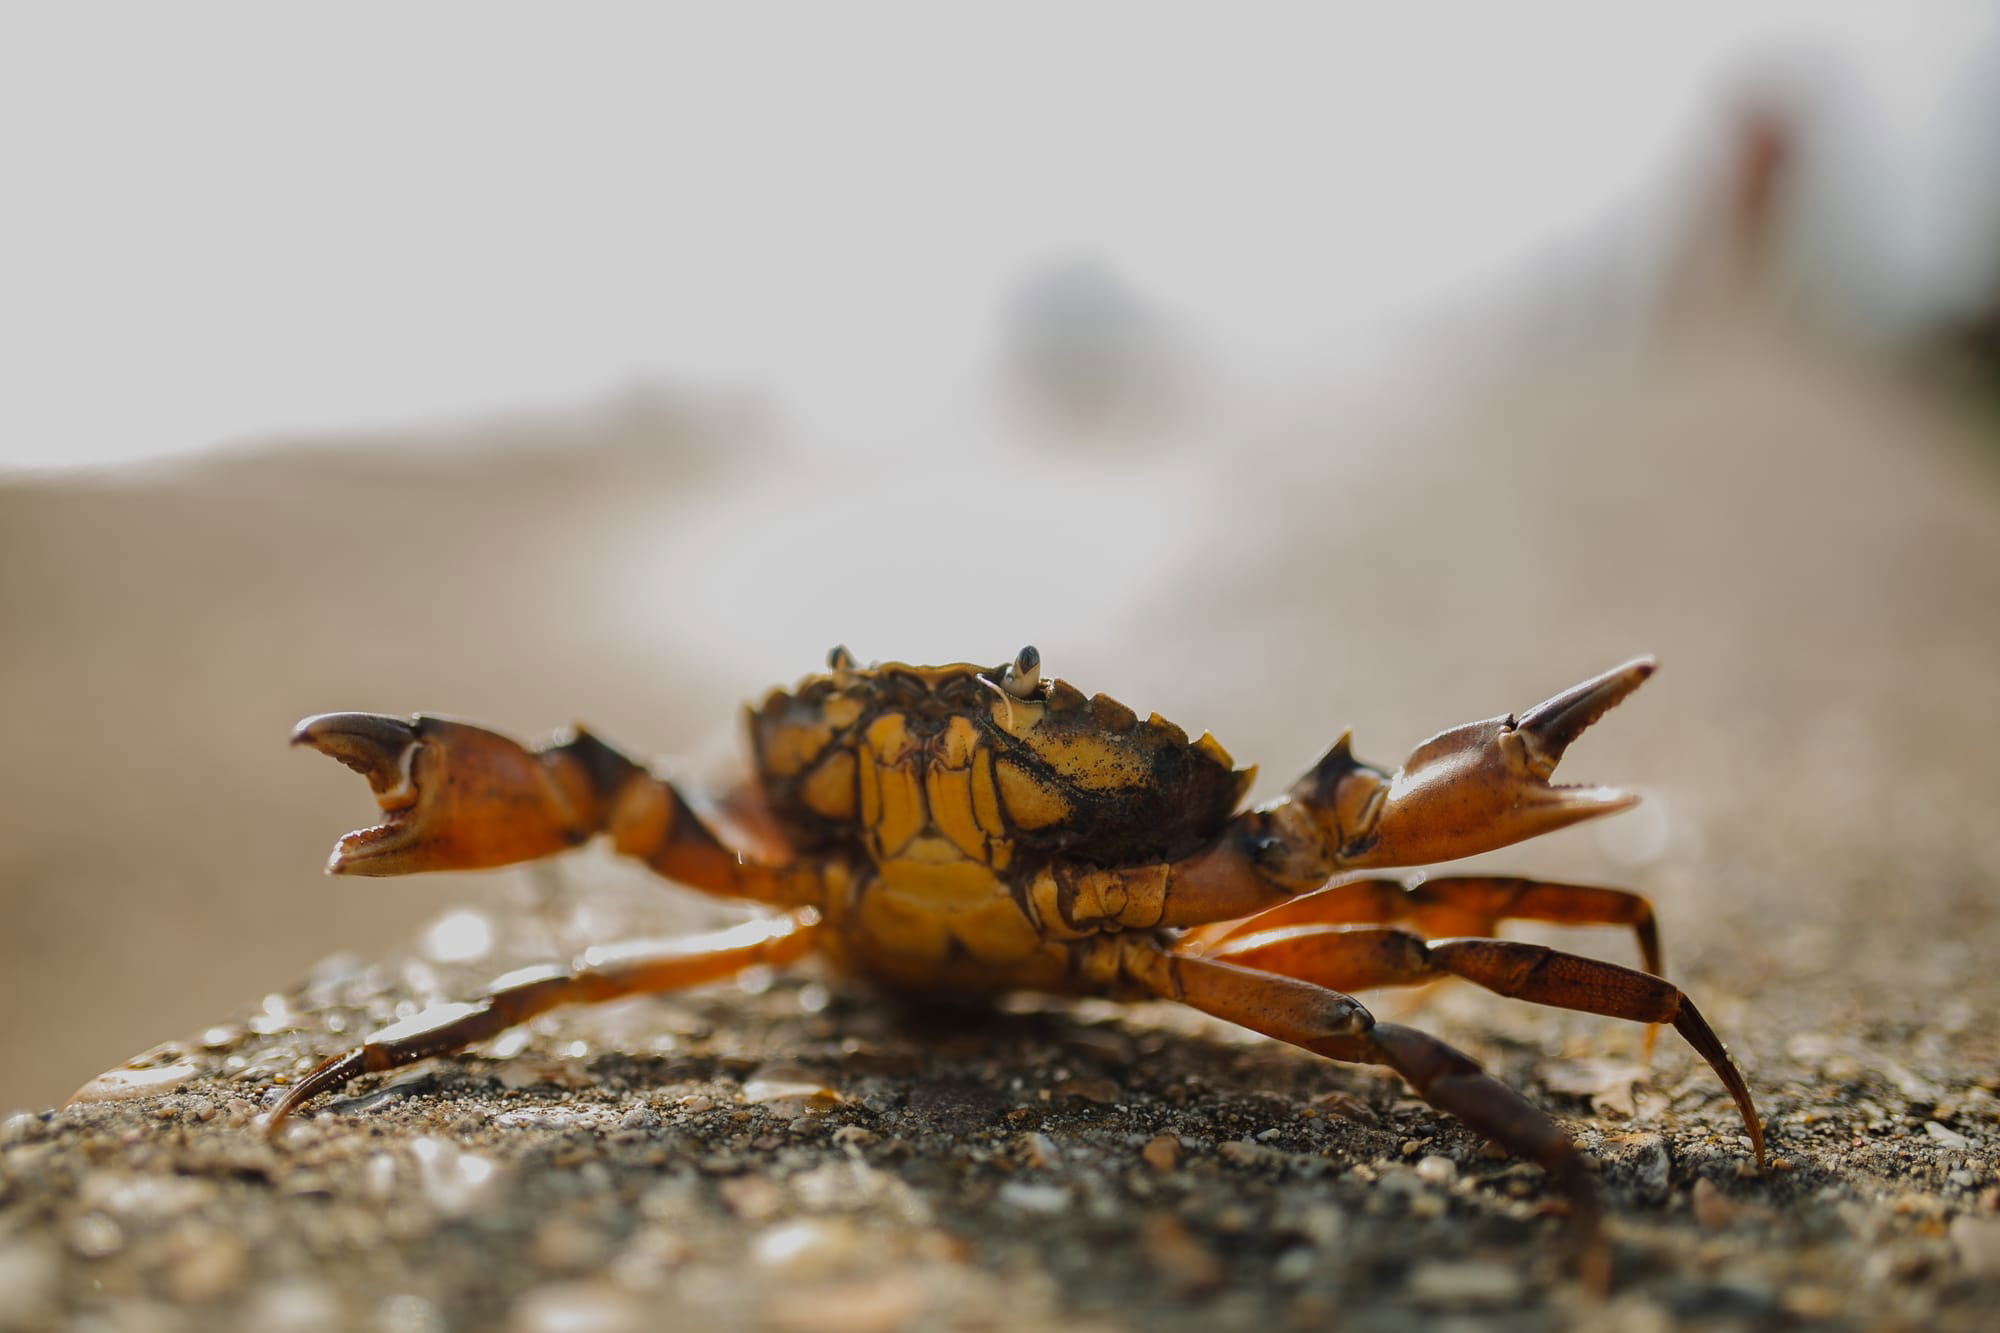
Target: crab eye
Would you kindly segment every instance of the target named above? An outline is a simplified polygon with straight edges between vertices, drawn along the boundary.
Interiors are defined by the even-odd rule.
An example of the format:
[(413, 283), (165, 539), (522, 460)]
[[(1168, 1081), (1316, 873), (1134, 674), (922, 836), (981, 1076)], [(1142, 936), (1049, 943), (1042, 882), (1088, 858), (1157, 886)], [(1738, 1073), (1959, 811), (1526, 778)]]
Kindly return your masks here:
[(1009, 664), (1002, 673), (1001, 683), (1006, 692), (1016, 698), (1025, 699), (1032, 697), (1037, 691), (1040, 681), (1040, 656), (1038, 650), (1031, 645), (1021, 649), (1013, 663)]
[(827, 666), (834, 671), (848, 671), (854, 668), (854, 658), (845, 645), (836, 645), (827, 653)]

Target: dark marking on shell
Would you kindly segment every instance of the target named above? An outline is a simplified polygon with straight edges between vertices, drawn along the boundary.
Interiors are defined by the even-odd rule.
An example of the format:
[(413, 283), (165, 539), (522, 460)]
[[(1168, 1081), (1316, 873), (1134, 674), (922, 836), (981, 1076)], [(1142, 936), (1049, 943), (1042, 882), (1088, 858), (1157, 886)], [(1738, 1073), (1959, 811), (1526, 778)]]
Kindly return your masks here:
[[(799, 851), (864, 850), (864, 831), (858, 819), (828, 819), (803, 799), (802, 784), (834, 748), (856, 749), (869, 726), (886, 713), (900, 713), (912, 738), (921, 742), (940, 735), (955, 718), (967, 718), (978, 728), (984, 763), (1004, 759), (1066, 802), (1070, 815), (1039, 828), (1022, 829), (1002, 810), (1015, 849), (1002, 879), (1024, 885), (1040, 867), (1057, 858), (1108, 866), (1146, 864), (1181, 859), (1211, 842), (1231, 818), (1249, 785), (1252, 772), (1233, 768), (1219, 747), (1190, 745), (1186, 731), (1153, 713), (1142, 724), (1134, 710), (1104, 694), (1087, 697), (1061, 679), (1043, 679), (1040, 696), (1045, 708), (1032, 745), (1002, 731), (992, 720), (993, 683), (1006, 667), (915, 667), (892, 663), (833, 676), (810, 676), (791, 691), (775, 690), (748, 716), (753, 748), (771, 811)], [(777, 773), (767, 760), (781, 735), (795, 746), (798, 729), (817, 729), (836, 705), (855, 714), (845, 725), (832, 727), (820, 752), (788, 773)], [(1102, 748), (1116, 764), (1083, 780), (1060, 773), (1035, 750), (1042, 743)]]

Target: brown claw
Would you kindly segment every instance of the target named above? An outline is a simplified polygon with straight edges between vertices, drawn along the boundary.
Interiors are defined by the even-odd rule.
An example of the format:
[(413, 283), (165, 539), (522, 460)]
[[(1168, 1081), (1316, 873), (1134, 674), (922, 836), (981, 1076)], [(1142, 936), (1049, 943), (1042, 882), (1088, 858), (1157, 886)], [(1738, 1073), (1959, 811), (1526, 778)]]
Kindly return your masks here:
[(381, 824), (347, 833), (337, 843), (327, 865), (328, 873), (379, 876), (427, 870), (484, 868), (524, 860), (561, 850), (587, 836), (575, 814), (578, 793), (566, 792), (551, 764), (505, 736), (463, 723), (421, 714), (409, 720), (367, 713), (329, 713), (301, 721), (291, 740), (330, 756), (365, 777), (387, 817)]
[(1317, 770), (1293, 793), (1350, 811), (1366, 803), (1364, 813), (1343, 830), (1342, 864), (1352, 867), (1415, 865), (1447, 861), (1488, 851), (1586, 819), (1627, 809), (1639, 798), (1613, 786), (1558, 786), (1548, 782), (1566, 748), (1603, 714), (1633, 692), (1657, 667), (1652, 659), (1642, 657), (1562, 692), (1519, 715), (1492, 719), (1447, 730), (1420, 745), (1385, 785), (1379, 772), (1351, 763), (1342, 775)]
[(378, 797), (395, 796), (407, 789), (413, 795), (411, 767), (420, 736), (414, 723), (383, 715), (350, 712), (321, 714), (301, 721), (292, 732), (291, 745), (306, 745), (334, 759), (365, 777)]
[(1544, 779), (1551, 775), (1565, 750), (1593, 723), (1637, 689), (1658, 667), (1651, 657), (1638, 658), (1570, 688), (1528, 710), (1517, 718), (1516, 729), (1528, 749), (1530, 766)]

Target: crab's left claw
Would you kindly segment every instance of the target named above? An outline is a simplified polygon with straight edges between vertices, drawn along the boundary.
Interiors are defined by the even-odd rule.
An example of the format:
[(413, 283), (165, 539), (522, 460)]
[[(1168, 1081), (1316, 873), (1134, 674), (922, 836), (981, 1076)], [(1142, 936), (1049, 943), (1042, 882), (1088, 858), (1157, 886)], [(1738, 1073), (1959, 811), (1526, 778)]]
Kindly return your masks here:
[(1339, 861), (1347, 867), (1407, 866), (1448, 861), (1488, 851), (1586, 819), (1628, 809), (1638, 796), (1614, 787), (1556, 785), (1549, 781), (1566, 748), (1603, 714), (1634, 691), (1655, 669), (1654, 660), (1642, 657), (1561, 692), (1521, 714), (1464, 725), (1439, 734), (1419, 746), (1393, 776), (1358, 763), (1339, 746), (1295, 787), (1292, 796), (1336, 816)]
[(385, 817), (382, 823), (341, 837), (328, 863), (328, 873), (379, 876), (430, 870), (487, 868), (544, 856), (581, 842), (595, 827), (598, 816), (589, 770), (571, 752), (581, 745), (604, 749), (585, 735), (566, 750), (536, 753), (493, 731), (425, 714), (408, 720), (375, 714), (336, 713), (307, 718), (296, 727), (291, 742), (330, 756), (365, 776)]

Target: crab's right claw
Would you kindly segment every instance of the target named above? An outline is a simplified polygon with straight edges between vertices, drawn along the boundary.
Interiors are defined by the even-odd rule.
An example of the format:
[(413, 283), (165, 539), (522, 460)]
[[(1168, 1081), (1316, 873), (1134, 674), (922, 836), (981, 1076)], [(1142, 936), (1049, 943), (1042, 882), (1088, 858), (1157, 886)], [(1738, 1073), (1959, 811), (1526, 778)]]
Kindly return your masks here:
[(1347, 867), (1407, 866), (1441, 862), (1485, 852), (1589, 818), (1624, 810), (1636, 803), (1637, 795), (1614, 787), (1556, 785), (1549, 781), (1566, 748), (1603, 714), (1638, 688), (1656, 669), (1652, 659), (1642, 657), (1570, 688), (1518, 715), (1468, 724), (1443, 732), (1418, 747), (1393, 776), (1358, 763), (1338, 747), (1292, 793), (1337, 817), (1340, 862)]
[(486, 868), (540, 857), (569, 847), (589, 836), (592, 801), (588, 779), (576, 766), (530, 751), (505, 736), (464, 723), (423, 715), (407, 720), (367, 713), (330, 713), (306, 719), (293, 731), (292, 744), (312, 747), (364, 775), (386, 817), (382, 823), (341, 837), (327, 864), (328, 873), (379, 876), (430, 870)]

